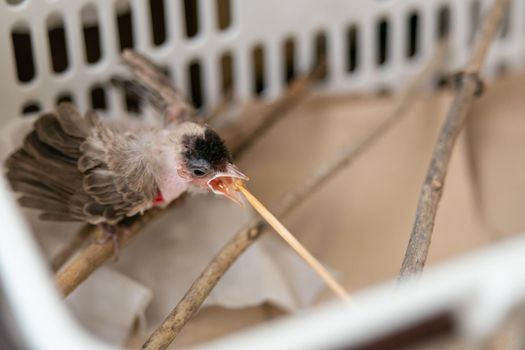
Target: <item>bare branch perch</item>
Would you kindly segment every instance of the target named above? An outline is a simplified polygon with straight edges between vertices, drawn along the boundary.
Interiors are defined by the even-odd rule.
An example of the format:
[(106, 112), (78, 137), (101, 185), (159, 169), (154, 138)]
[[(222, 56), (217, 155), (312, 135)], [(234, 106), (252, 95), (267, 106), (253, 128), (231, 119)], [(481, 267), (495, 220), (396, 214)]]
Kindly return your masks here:
[(237, 259), (260, 235), (266, 226), (265, 222), (260, 219), (255, 222), (236, 234), (219, 252), (200, 275), (193, 283), (190, 288), (175, 308), (143, 345), (141, 349), (165, 349), (175, 338), (180, 332), (186, 323), (193, 317), (216, 284), (224, 274)]
[(227, 92), (225, 95), (219, 102), (210, 112), (205, 118), (204, 121), (206, 124), (213, 125), (215, 124), (216, 120), (220, 118), (228, 109), (231, 105), (233, 101), (233, 97), (231, 92)]
[[(55, 277), (56, 284), (60, 292), (65, 296), (69, 295), (75, 288), (88, 278), (90, 274), (107, 261), (114, 256), (114, 248), (112, 240), (108, 240), (102, 243), (94, 242), (90, 244), (82, 251), (62, 270), (57, 273)], [(145, 225), (168, 210), (157, 208), (153, 208), (142, 215), (131, 218), (116, 226), (119, 246), (124, 247), (134, 237), (140, 233)], [(87, 234), (92, 235), (99, 229), (97, 226), (90, 226)], [(181, 197), (171, 204), (170, 207), (181, 201)]]
[(480, 90), (481, 83), (479, 73), (484, 61), (491, 43), (496, 33), (505, 11), (508, 0), (497, 0), (484, 20), (482, 30), (478, 33), (477, 40), (468, 64), (465, 69), (460, 75), (456, 94), (440, 133), (433, 153), (432, 158), (420, 195), (414, 225), (402, 265), (400, 275), (401, 280), (422, 270), (426, 262), (436, 215), (438, 207), (442, 194), (448, 166), (455, 142), (465, 122), (470, 107)]
[[(443, 63), (445, 58), (447, 45), (444, 41), (438, 47), (427, 67), (408, 85), (400, 95), (391, 114), (375, 128), (362, 140), (355, 145), (349, 146), (344, 149), (332, 160), (324, 164), (293, 191), (288, 194), (283, 200), (275, 213), (277, 217), (284, 217), (318, 189), (323, 184), (330, 180), (342, 169), (352, 163), (396, 124), (405, 114), (418, 98), (421, 90), (430, 80)], [(258, 220), (236, 234), (219, 252), (195, 281), (183, 297), (159, 327), (154, 332), (143, 345), (142, 349), (152, 350), (165, 349), (176, 337), (188, 321), (193, 317), (216, 284), (229, 268), (261, 234), (267, 226), (263, 220)]]
[(228, 145), (235, 150), (235, 156), (240, 156), (248, 149), (265, 133), (285, 114), (299, 104), (312, 89), (315, 83), (319, 78), (325, 64), (323, 58), (319, 64), (311, 73), (299, 77), (293, 81), (284, 94), (271, 104), (265, 112), (261, 113), (258, 117), (248, 114), (246, 119), (240, 118), (239, 122), (234, 127), (221, 130), (221, 135), (223, 135), (229, 140)]
[(93, 232), (93, 225), (86, 224), (78, 231), (74, 238), (51, 259), (51, 267), (54, 272), (56, 272), (77, 252), (86, 242)]

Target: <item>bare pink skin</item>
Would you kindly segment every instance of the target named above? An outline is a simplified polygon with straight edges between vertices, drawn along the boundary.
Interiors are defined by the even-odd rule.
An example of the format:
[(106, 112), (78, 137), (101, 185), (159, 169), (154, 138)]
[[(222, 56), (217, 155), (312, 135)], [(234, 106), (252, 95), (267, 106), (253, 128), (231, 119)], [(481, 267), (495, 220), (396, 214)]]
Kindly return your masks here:
[(224, 196), (237, 203), (238, 204), (242, 204), (242, 198), (235, 185), (236, 180), (248, 180), (249, 178), (240, 171), (235, 165), (228, 163), (228, 164), (224, 172), (218, 172), (199, 178), (192, 177), (185, 169), (179, 167), (178, 171), (179, 177), (187, 179), (192, 184), (198, 187), (209, 190), (216, 194)]

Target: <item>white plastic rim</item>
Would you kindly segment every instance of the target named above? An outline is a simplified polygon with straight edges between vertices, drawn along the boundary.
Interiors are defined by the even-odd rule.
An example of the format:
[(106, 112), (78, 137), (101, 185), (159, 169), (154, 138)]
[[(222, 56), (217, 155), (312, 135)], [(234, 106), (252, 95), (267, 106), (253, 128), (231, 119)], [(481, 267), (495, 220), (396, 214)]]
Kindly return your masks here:
[[(107, 82), (120, 61), (119, 36), (117, 16), (128, 11), (135, 49), (145, 53), (169, 70), (176, 85), (187, 95), (191, 96), (190, 66), (197, 63), (204, 110), (215, 105), (222, 96), (220, 61), (225, 53), (231, 54), (233, 70), (233, 93), (238, 101), (255, 96), (255, 80), (262, 80), (261, 97), (272, 98), (278, 96), (286, 85), (284, 63), (286, 42), (291, 40), (295, 75), (309, 70), (315, 62), (315, 40), (318, 35), (325, 35), (329, 71), (324, 86), (326, 91), (332, 93), (365, 92), (398, 87), (405, 78), (418, 71), (431, 54), (439, 30), (440, 14), (446, 8), (448, 12), (452, 46), (448, 69), (453, 72), (465, 62), (479, 14), (490, 4), (490, 0), (286, 0), (199, 0), (179, 1), (157, 0), (0, 0), (0, 103), (2, 107), (0, 123), (19, 117), (27, 104), (36, 103), (42, 112), (52, 109), (62, 94), (69, 93), (82, 111), (91, 108), (90, 91), (96, 85)], [(505, 36), (500, 35), (491, 49), (486, 71), (491, 75), (504, 68), (511, 71), (523, 68), (525, 52), (525, 2), (514, 0), (507, 18)], [(18, 80), (13, 46), (12, 33), (30, 33), (35, 75), (24, 83)], [(68, 64), (63, 72), (53, 72), (48, 30), (63, 23)], [(98, 23), (101, 52), (100, 59), (92, 64), (86, 63), (83, 23)], [(186, 33), (184, 2), (196, 4), (198, 23), (195, 35), (189, 38)], [(106, 91), (108, 108), (112, 114), (124, 113), (125, 108), (122, 96), (114, 91)], [(231, 24), (224, 30), (219, 30), (217, 17), (218, 5), (229, 1)], [(160, 22), (165, 23), (165, 41), (157, 47), (152, 41), (152, 27)], [(256, 79), (253, 53), (257, 47), (261, 48), (262, 73)], [(163, 4), (165, 21), (158, 17), (151, 18), (150, 2)], [(379, 63), (381, 30), (385, 38), (384, 62)], [(415, 27), (411, 28), (410, 16), (417, 16)], [(408, 53), (412, 41), (416, 48), (411, 57)]]

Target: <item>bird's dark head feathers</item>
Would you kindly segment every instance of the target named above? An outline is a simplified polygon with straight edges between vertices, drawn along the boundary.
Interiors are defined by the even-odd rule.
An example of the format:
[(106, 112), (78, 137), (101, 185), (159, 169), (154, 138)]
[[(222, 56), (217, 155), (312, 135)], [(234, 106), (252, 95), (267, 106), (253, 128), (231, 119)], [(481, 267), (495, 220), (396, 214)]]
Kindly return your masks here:
[(248, 180), (248, 179), (232, 162), (232, 157), (224, 143), (217, 133), (207, 127), (205, 127), (197, 132), (189, 133), (184, 136), (182, 140), (183, 144), (183, 149), (184, 167), (178, 169), (179, 175), (188, 180), (196, 189), (207, 189), (218, 195), (222, 195), (238, 203), (241, 203), (241, 195), (238, 190), (238, 182)]
[(186, 135), (183, 140), (184, 149), (183, 154), (185, 160), (188, 166), (199, 165), (207, 166), (208, 164), (214, 171), (224, 171), (227, 164), (232, 162), (232, 157), (224, 142), (217, 133), (208, 127), (206, 127), (203, 134)]

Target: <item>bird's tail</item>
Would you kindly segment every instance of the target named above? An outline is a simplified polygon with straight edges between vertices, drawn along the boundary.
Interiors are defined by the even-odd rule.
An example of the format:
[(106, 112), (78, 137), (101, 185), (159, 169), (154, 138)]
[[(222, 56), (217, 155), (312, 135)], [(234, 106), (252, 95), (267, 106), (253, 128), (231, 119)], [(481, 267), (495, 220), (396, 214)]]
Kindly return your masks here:
[(71, 197), (82, 185), (82, 179), (77, 167), (77, 163), (80, 156), (80, 146), (89, 133), (90, 122), (83, 118), (70, 103), (60, 104), (55, 113), (45, 114), (38, 118), (34, 125), (34, 130), (27, 135), (21, 148), (16, 151), (6, 160), (7, 178), (13, 190), (22, 194), (19, 201), (22, 206), (42, 210), (40, 218), (49, 220), (76, 221), (69, 212), (68, 202)]

